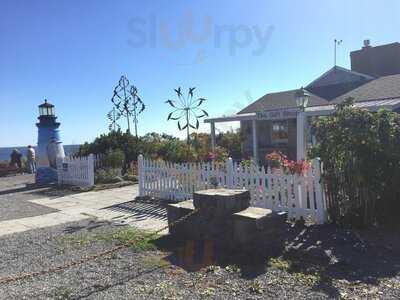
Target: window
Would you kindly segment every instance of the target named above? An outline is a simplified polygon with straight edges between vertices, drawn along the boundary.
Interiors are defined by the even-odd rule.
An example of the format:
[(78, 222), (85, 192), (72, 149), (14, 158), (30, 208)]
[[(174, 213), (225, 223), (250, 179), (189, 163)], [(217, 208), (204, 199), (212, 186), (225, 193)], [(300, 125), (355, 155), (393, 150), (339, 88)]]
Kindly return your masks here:
[(271, 134), (272, 139), (272, 143), (287, 143), (288, 141), (288, 124), (287, 120), (283, 121), (276, 121), (272, 122), (272, 136)]

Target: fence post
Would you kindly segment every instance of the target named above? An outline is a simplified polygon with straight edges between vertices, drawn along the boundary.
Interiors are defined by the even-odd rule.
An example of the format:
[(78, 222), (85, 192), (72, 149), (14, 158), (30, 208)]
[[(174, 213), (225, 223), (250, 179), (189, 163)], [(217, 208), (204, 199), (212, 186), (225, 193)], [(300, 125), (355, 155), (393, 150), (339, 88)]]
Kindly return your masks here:
[(58, 185), (61, 186), (62, 184), (62, 177), (63, 173), (62, 175), (63, 169), (63, 159), (62, 157), (58, 157), (56, 158), (57, 172), (57, 177)]
[(89, 186), (93, 186), (95, 181), (94, 162), (94, 155), (92, 154), (90, 154), (88, 158), (88, 176)]
[(230, 156), (226, 162), (226, 164), (227, 176), (226, 174), (227, 181), (226, 186), (227, 184), (227, 188), (232, 188), (234, 187), (233, 180), (233, 161), (231, 157)]
[(327, 222), (327, 207), (326, 207), (324, 191), (321, 175), (321, 161), (318, 157), (312, 160), (312, 162), (315, 176), (316, 186), (316, 196), (319, 201), (317, 203), (318, 207), (317, 208), (318, 223), (323, 224)]
[(138, 169), (139, 187), (139, 196), (142, 197), (144, 196), (144, 173), (143, 156), (141, 153), (138, 157), (138, 163), (137, 161)]

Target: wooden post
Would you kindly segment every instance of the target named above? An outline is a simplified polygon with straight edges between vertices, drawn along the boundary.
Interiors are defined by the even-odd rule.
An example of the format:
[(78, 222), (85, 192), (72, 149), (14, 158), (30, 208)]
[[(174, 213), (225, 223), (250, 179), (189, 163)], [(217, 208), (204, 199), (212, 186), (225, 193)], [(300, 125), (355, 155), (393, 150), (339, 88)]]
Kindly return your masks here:
[(252, 129), (253, 147), (253, 157), (255, 162), (258, 163), (258, 147), (257, 136), (256, 119), (252, 120)]
[(317, 222), (318, 224), (322, 224), (326, 223), (328, 219), (326, 202), (325, 198), (324, 189), (321, 176), (321, 162), (320, 158), (316, 158), (312, 160), (312, 168), (314, 169), (315, 183), (316, 187), (315, 187), (317, 207)]
[(62, 184), (62, 176), (63, 168), (62, 170), (63, 166), (63, 158), (61, 157), (57, 157), (56, 160), (57, 169), (58, 185), (61, 186)]
[(95, 182), (94, 165), (94, 155), (92, 154), (90, 154), (88, 158), (88, 176), (89, 186), (93, 186)]
[(305, 159), (305, 115), (304, 111), (299, 111), (297, 115), (297, 141), (296, 146), (297, 156), (296, 154), (297, 161), (301, 161), (301, 160)]
[(144, 196), (144, 169), (143, 160), (143, 156), (141, 153), (138, 157), (138, 168), (139, 186), (139, 196), (142, 197)]
[(216, 143), (215, 138), (215, 123), (213, 122), (210, 123), (211, 135), (211, 148), (214, 153), (215, 150)]
[(226, 162), (226, 167), (227, 177), (226, 175), (227, 180), (226, 184), (228, 189), (229, 187), (231, 190), (234, 186), (233, 185), (233, 161), (231, 157), (230, 156)]

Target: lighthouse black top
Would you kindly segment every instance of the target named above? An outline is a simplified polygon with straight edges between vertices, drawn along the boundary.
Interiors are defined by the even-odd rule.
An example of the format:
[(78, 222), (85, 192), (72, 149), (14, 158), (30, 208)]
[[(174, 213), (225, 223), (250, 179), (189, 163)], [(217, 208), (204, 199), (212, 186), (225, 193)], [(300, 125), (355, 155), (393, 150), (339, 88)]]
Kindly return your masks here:
[(39, 105), (39, 115), (42, 116), (55, 116), (54, 105), (51, 104), (47, 102), (47, 99), (45, 99), (45, 102), (43, 104)]
[(40, 122), (36, 125), (44, 125), (44, 126), (48, 125), (53, 124), (57, 126), (61, 124), (55, 122), (56, 119), (54, 105), (50, 103), (49, 103), (46, 98), (42, 104), (38, 106), (39, 108), (39, 116), (38, 118)]

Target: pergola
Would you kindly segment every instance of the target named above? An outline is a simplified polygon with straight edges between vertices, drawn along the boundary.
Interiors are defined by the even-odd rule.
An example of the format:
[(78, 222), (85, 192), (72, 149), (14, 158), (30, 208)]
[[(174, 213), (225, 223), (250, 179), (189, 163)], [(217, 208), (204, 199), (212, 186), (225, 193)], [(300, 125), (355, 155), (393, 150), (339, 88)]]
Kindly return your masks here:
[[(307, 99), (304, 98), (300, 100), (301, 97), (307, 97), (306, 93), (299, 96), (298, 107), (286, 108), (249, 113), (205, 119), (205, 123), (210, 123), (211, 133), (211, 146), (214, 151), (216, 145), (215, 134), (215, 124), (217, 123), (237, 121), (251, 121), (252, 125), (252, 136), (253, 146), (252, 144), (253, 157), (257, 162), (258, 158), (258, 151), (257, 147), (258, 143), (257, 138), (257, 129), (256, 122), (262, 120), (277, 120), (296, 119), (297, 129), (297, 141), (296, 139), (297, 153), (296, 157), (298, 161), (305, 158), (306, 148), (305, 135), (307, 120), (308, 117), (326, 116), (332, 114), (335, 110), (335, 105), (333, 104), (307, 107)], [(367, 109), (372, 111), (376, 111), (382, 109), (393, 111), (400, 109), (400, 98), (393, 98), (389, 99), (360, 101), (353, 104), (353, 107)]]

